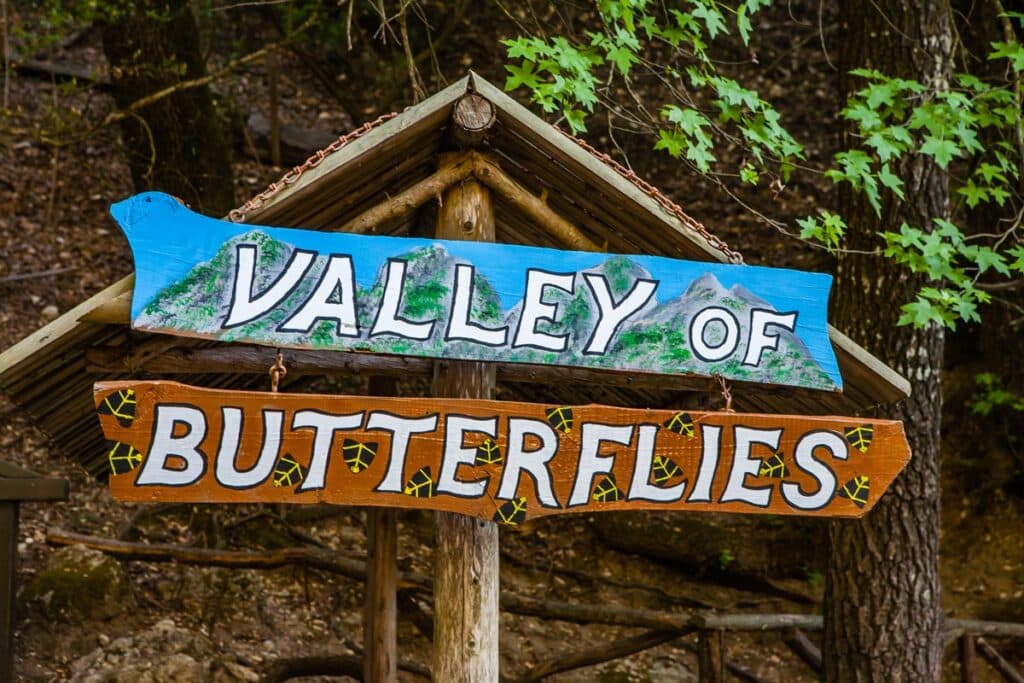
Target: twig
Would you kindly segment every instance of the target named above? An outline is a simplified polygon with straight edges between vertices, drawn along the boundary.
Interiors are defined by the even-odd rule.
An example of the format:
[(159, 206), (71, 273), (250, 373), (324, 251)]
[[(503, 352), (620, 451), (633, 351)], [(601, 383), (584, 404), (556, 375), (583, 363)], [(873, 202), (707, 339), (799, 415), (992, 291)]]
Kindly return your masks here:
[(77, 265), (70, 267), (65, 267), (26, 273), (17, 273), (0, 278), (0, 285), (12, 283), (27, 280), (56, 276), (77, 270)]
[(407, 16), (406, 5), (404, 4), (398, 18), (403, 50), (406, 58), (408, 75), (413, 92), (413, 97), (414, 103), (422, 101), (426, 96), (421, 80), (415, 58), (412, 52), (407, 23)]

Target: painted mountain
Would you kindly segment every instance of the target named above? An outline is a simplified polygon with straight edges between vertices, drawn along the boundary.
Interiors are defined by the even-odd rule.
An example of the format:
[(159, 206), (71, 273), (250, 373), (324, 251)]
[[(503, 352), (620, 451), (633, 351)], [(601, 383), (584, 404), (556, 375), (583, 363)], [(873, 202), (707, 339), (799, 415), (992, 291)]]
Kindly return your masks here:
[[(537, 331), (568, 337), (567, 351), (558, 353), (528, 348), (490, 347), (464, 341), (445, 343), (444, 336), (451, 307), (455, 265), (464, 262), (452, 256), (442, 243), (431, 243), (394, 257), (406, 261), (406, 282), (399, 316), (413, 322), (436, 320), (430, 338), (420, 342), (386, 334), (368, 338), (384, 286), (385, 265), (381, 265), (372, 286), (357, 286), (356, 299), (360, 337), (338, 337), (335, 321), (322, 321), (307, 334), (278, 331), (278, 326), (308, 298), (327, 263), (326, 256), (318, 255), (303, 281), (277, 306), (261, 319), (226, 330), (221, 327), (230, 307), (237, 246), (243, 242), (259, 246), (254, 291), (261, 292), (271, 285), (289, 262), (295, 247), (256, 228), (225, 241), (212, 259), (194, 266), (183, 278), (164, 289), (144, 305), (134, 322), (135, 327), (234, 341), (291, 347), (358, 350), (422, 356), (616, 368), (676, 374), (720, 374), (726, 378), (834, 390), (837, 386), (796, 335), (780, 328), (778, 348), (765, 350), (757, 368), (740, 365), (752, 308), (775, 310), (768, 303), (739, 285), (726, 289), (710, 272), (696, 279), (680, 296), (660, 303), (653, 297), (617, 331), (605, 355), (593, 356), (582, 352), (595, 327), (597, 306), (582, 276), (585, 272), (604, 275), (615, 301), (621, 301), (639, 279), (652, 277), (648, 271), (628, 256), (611, 256), (598, 266), (577, 272), (575, 292), (571, 293), (548, 287), (543, 300), (559, 307), (555, 321), (539, 321)], [(706, 363), (695, 356), (686, 339), (694, 313), (713, 304), (732, 311), (741, 325), (741, 345), (730, 361)], [(521, 314), (521, 300), (505, 311), (495, 285), (477, 271), (471, 303), (471, 321), (492, 329), (507, 325), (512, 339)], [(724, 331), (711, 324), (706, 331), (705, 341), (713, 346)]]

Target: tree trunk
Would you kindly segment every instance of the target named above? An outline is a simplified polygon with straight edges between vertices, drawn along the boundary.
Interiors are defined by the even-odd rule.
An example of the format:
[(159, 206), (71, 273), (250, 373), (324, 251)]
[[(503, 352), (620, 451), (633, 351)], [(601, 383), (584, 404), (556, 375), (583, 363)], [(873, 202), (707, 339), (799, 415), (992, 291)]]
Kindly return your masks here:
[[(178, 92), (141, 109), (138, 116), (125, 119), (122, 124), (123, 141), (137, 191), (157, 189), (181, 198), (195, 210), (214, 215), (225, 215), (234, 205), (230, 144), (208, 87), (198, 87)], [(186, 80), (204, 76), (206, 71), (199, 44), (196, 22), (188, 0), (145, 0), (127, 4), (112, 15), (103, 28), (104, 51), (110, 65), (113, 93), (117, 107), (124, 108), (144, 96)]]
[[(834, 324), (912, 381), (912, 396), (902, 404), (880, 411), (884, 416), (903, 420), (914, 457), (870, 515), (858, 520), (832, 522), (829, 529), (830, 555), (826, 578), (824, 673), (827, 681), (939, 681), (942, 649), (940, 597), (938, 570), (940, 484), (939, 459), (943, 330), (935, 323), (921, 329), (897, 326), (901, 305), (911, 300), (921, 280), (888, 260), (876, 255), (846, 253), (839, 259), (834, 300)], [(841, 90), (844, 98), (864, 84), (848, 74), (851, 69), (870, 66), (889, 75), (916, 79), (930, 87), (945, 87), (951, 74), (952, 27), (946, 0), (849, 0), (841, 4)], [(931, 227), (931, 218), (945, 216), (948, 210), (948, 183), (945, 174), (928, 158), (917, 156), (907, 159), (899, 168), (907, 199), (903, 203), (888, 195), (879, 219), (863, 197), (844, 191), (839, 202), (848, 224), (848, 248), (871, 251), (879, 245), (878, 231), (897, 228), (903, 221), (925, 230)], [(844, 134), (844, 149), (854, 142)]]

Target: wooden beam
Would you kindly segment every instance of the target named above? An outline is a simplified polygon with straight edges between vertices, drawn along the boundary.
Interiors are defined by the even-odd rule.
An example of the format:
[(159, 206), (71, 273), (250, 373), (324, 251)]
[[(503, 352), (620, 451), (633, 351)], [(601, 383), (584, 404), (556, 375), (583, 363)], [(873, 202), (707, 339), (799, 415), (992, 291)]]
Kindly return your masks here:
[[(453, 513), (437, 512), (436, 519), (434, 591), (435, 621), (431, 670), (435, 681), (458, 683), (498, 683), (499, 667), (499, 532), (496, 524)], [(438, 212), (436, 238), (493, 242), (496, 234), (495, 219), (491, 197), (483, 185), (473, 180), (466, 180), (447, 191)], [(494, 368), (483, 362), (452, 362), (446, 367), (438, 366), (433, 385), (434, 396), (491, 399), (496, 385)]]
[(392, 198), (380, 203), (339, 227), (337, 232), (364, 233), (373, 233), (378, 225), (413, 212), (427, 201), (441, 196), (447, 189), (469, 177), (473, 170), (471, 157), (456, 160)]
[(820, 675), (822, 668), (822, 657), (820, 649), (798, 628), (792, 628), (783, 632), (783, 641), (797, 656), (813, 670), (815, 674)]
[(487, 99), (475, 93), (470, 92), (459, 99), (453, 107), (453, 125), (451, 130), (453, 139), (460, 147), (467, 148), (476, 147), (483, 143), (487, 135), (492, 128), (496, 117), (496, 111), (494, 105)]
[[(226, 373), (237, 375), (254, 374), (264, 375), (274, 361), (276, 350), (268, 347), (236, 345), (205, 348), (175, 348), (153, 357), (139, 358), (125, 348), (105, 346), (88, 349), (85, 354), (87, 372), (99, 374), (131, 374), (143, 372), (155, 375), (192, 375)], [(520, 363), (489, 363), (495, 370), (498, 383), (584, 383), (626, 387), (638, 389), (704, 392), (718, 392), (718, 385), (714, 379), (696, 376), (659, 375), (642, 373), (630, 374), (598, 368), (570, 368)], [(425, 358), (342, 351), (316, 351), (283, 349), (290, 376), (354, 374), (405, 377), (433, 377), (435, 361)], [(760, 392), (789, 391), (793, 389), (768, 389), (758, 384)], [(743, 383), (733, 383), (734, 387), (747, 386)], [(809, 397), (819, 393), (807, 390)]]
[(529, 218), (548, 231), (567, 247), (578, 251), (601, 252), (606, 250), (587, 237), (574, 225), (555, 212), (541, 199), (533, 195), (500, 169), (498, 165), (491, 160), (481, 155), (474, 155), (473, 175), (482, 183), (523, 212)]
[(977, 648), (982, 657), (1000, 673), (1007, 682), (1011, 683), (1024, 683), (1024, 677), (1004, 658), (983, 637), (977, 637), (976, 642)]

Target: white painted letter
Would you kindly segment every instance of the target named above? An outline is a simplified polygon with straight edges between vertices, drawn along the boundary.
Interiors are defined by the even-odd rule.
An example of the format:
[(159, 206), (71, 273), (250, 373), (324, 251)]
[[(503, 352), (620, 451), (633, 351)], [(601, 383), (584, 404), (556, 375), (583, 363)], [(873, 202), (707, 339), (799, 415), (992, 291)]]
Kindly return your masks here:
[(745, 485), (746, 475), (757, 475), (762, 460), (749, 457), (753, 444), (760, 444), (768, 447), (773, 452), (777, 450), (783, 429), (761, 429), (737, 426), (734, 429), (734, 458), (726, 488), (719, 502), (742, 501), (758, 507), (769, 507), (772, 486), (750, 487)]
[(486, 328), (469, 320), (474, 288), (475, 269), (472, 265), (458, 264), (455, 269), (455, 277), (453, 303), (446, 336), (446, 340), (466, 340), (492, 346), (505, 346), (509, 328), (503, 327), (492, 329)]
[[(725, 308), (717, 307), (709, 307), (700, 311), (694, 316), (690, 326), (690, 344), (698, 358), (706, 362), (712, 362), (722, 360), (732, 354), (736, 348), (739, 340), (739, 325), (734, 315)], [(704, 340), (708, 324), (715, 321), (721, 322), (724, 327), (724, 334), (721, 342), (713, 347)]]
[(686, 502), (710, 502), (713, 482), (720, 456), (722, 426), (701, 424), (702, 455), (698, 474), (691, 494)]
[(646, 500), (654, 502), (673, 502), (682, 498), (686, 482), (685, 481), (673, 486), (663, 488), (650, 483), (651, 470), (658, 427), (654, 425), (641, 425), (638, 430), (638, 440), (635, 467), (627, 499), (632, 500)]
[(383, 294), (379, 306), (377, 318), (369, 335), (392, 334), (410, 339), (427, 340), (431, 335), (435, 320), (420, 322), (410, 322), (399, 317), (399, 310), (405, 281), (406, 261), (397, 259), (389, 259)]
[[(198, 447), (206, 436), (207, 425), (205, 416), (201, 410), (190, 406), (157, 404), (155, 411), (155, 421), (154, 434), (150, 450), (136, 481), (136, 486), (160, 485), (165, 486), (187, 486), (199, 480), (207, 469), (206, 456)], [(170, 455), (184, 460), (184, 468), (169, 468), (166, 463)], [(182, 436), (175, 436), (174, 432), (180, 423), (188, 428)]]
[(794, 456), (796, 466), (808, 473), (818, 481), (819, 485), (817, 492), (805, 495), (797, 483), (787, 482), (781, 483), (781, 492), (784, 499), (793, 507), (802, 510), (815, 510), (824, 507), (832, 498), (835, 491), (837, 482), (834, 474), (828, 466), (814, 457), (814, 451), (820, 447), (827, 449), (834, 458), (846, 461), (848, 452), (846, 442), (839, 434), (829, 431), (817, 431), (804, 434), (797, 443)]
[(459, 481), (455, 478), (460, 464), (472, 464), (475, 459), (476, 448), (464, 447), (464, 435), (466, 431), (483, 433), (493, 438), (497, 438), (497, 418), (481, 419), (448, 415), (446, 419), (446, 433), (441, 465), (436, 491), (462, 497), (479, 497), (486, 491), (488, 477), (472, 482)]
[(279, 410), (263, 410), (263, 439), (260, 454), (256, 463), (248, 471), (239, 471), (236, 467), (236, 463), (243, 421), (242, 409), (234, 407), (222, 407), (223, 428), (215, 466), (215, 477), (218, 482), (227, 488), (240, 489), (251, 488), (264, 482), (272, 473), (278, 457), (284, 416), (284, 412)]
[(570, 507), (586, 504), (590, 497), (594, 477), (598, 474), (611, 472), (614, 464), (614, 455), (604, 456), (598, 454), (602, 443), (606, 441), (628, 446), (632, 440), (633, 426), (616, 426), (597, 423), (583, 423), (581, 435), (581, 449), (576, 477), (568, 505)]
[(638, 279), (631, 290), (618, 304), (614, 304), (610, 288), (604, 275), (584, 274), (584, 278), (592, 293), (599, 307), (599, 317), (591, 337), (583, 353), (597, 355), (605, 353), (609, 344), (619, 327), (628, 317), (641, 309), (653, 295), (658, 285), (656, 280)]
[[(351, 256), (332, 254), (315, 290), (297, 312), (277, 329), (281, 331), (308, 333), (320, 319), (332, 320), (336, 322), (336, 334), (341, 337), (358, 337), (359, 333), (355, 305), (355, 284)], [(340, 300), (336, 302), (329, 301), (337, 290), (340, 294)]]
[[(538, 499), (544, 507), (558, 508), (559, 506), (554, 494), (548, 463), (556, 454), (558, 446), (558, 438), (555, 432), (546, 422), (523, 418), (509, 418), (508, 431), (508, 451), (497, 498), (502, 499), (511, 499), (516, 496), (522, 472), (529, 474), (534, 482)], [(540, 441), (540, 447), (531, 451), (524, 450), (526, 435), (532, 435)]]
[(519, 322), (512, 348), (527, 346), (556, 351), (564, 351), (567, 347), (568, 334), (560, 335), (551, 335), (536, 330), (536, 323), (541, 320), (553, 321), (557, 313), (557, 304), (546, 303), (542, 300), (544, 287), (551, 286), (571, 294), (574, 292), (575, 274), (558, 274), (532, 269), (528, 269), (526, 289), (521, 309)]
[(285, 299), (299, 283), (315, 259), (316, 252), (295, 249), (283, 272), (278, 276), (277, 280), (260, 295), (254, 298), (255, 273), (257, 245), (244, 243), (237, 246), (236, 255), (236, 266), (233, 291), (228, 316), (222, 327), (227, 328), (238, 326), (252, 321), (261, 316)]
[(310, 409), (297, 411), (293, 416), (292, 429), (313, 428), (314, 438), (308, 474), (297, 489), (298, 492), (324, 488), (330, 455), (330, 449), (336, 431), (358, 429), (362, 423), (363, 412), (344, 415), (335, 415)]
[(768, 335), (766, 331), (767, 325), (775, 325), (793, 332), (797, 317), (797, 312), (782, 314), (762, 309), (755, 309), (751, 311), (750, 335), (745, 356), (742, 365), (755, 366), (760, 364), (762, 351), (768, 349), (777, 350), (779, 342), (778, 334)]
[(372, 412), (367, 419), (366, 429), (387, 431), (391, 433), (391, 447), (387, 470), (383, 479), (375, 490), (383, 492), (403, 493), (404, 468), (410, 437), (414, 434), (427, 433), (436, 430), (438, 417), (434, 415), (416, 419), (404, 418), (385, 412)]

